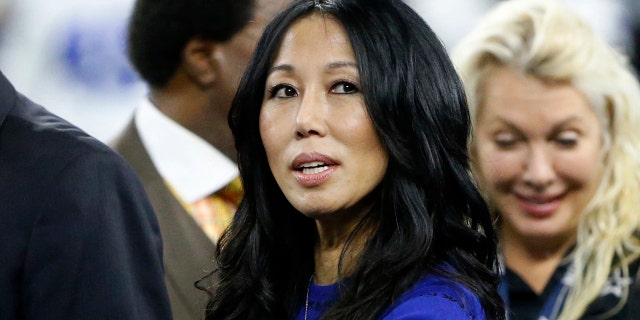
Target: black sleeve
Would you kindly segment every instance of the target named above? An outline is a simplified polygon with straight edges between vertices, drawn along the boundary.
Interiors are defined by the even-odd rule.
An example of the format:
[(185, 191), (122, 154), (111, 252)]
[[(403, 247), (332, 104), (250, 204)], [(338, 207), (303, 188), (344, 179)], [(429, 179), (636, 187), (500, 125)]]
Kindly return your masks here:
[(22, 285), (25, 319), (171, 319), (171, 314), (163, 276), (161, 239), (156, 217), (136, 176), (120, 157), (107, 152), (100, 152), (76, 157), (52, 180), (47, 192), (34, 200), (41, 202), (40, 214), (29, 240)]

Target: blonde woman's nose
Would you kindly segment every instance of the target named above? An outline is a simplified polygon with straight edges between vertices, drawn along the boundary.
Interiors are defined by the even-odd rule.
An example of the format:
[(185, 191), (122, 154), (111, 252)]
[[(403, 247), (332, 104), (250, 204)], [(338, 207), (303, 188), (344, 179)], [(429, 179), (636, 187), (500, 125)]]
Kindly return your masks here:
[(524, 163), (523, 181), (529, 186), (539, 191), (547, 187), (552, 184), (556, 177), (556, 173), (554, 167), (552, 159), (544, 149), (545, 148), (532, 148), (528, 156)]

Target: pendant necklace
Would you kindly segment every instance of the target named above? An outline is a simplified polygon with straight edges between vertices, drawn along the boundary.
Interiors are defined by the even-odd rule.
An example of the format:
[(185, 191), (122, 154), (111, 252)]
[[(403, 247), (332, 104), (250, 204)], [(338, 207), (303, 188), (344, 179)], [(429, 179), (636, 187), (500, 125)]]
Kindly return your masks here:
[(308, 315), (309, 299), (309, 294), (311, 285), (315, 271), (311, 276), (308, 282), (306, 295), (305, 304), (304, 320), (307, 320)]

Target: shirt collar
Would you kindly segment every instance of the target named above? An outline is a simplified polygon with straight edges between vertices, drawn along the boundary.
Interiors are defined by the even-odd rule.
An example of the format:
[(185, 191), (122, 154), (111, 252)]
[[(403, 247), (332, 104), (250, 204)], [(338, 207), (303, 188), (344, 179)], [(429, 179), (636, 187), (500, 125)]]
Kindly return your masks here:
[(145, 99), (136, 111), (134, 120), (142, 141), (153, 163), (160, 174), (171, 186), (185, 202), (191, 203), (211, 194), (225, 186), (239, 175), (237, 165), (223, 154), (203, 139), (179, 124), (158, 110), (149, 100)]

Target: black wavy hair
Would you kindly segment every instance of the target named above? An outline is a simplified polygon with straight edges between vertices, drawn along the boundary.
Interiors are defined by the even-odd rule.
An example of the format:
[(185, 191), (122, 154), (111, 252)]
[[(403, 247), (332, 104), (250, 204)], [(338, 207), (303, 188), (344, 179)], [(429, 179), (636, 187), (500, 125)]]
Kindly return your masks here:
[(130, 61), (141, 77), (152, 87), (164, 87), (180, 65), (182, 52), (188, 41), (194, 37), (201, 37), (208, 40), (223, 42), (229, 39), (245, 26), (253, 17), (253, 12), (255, 7), (254, 0), (137, 0), (128, 24), (128, 52)]
[[(247, 68), (233, 102), (229, 120), (235, 139), (241, 175), (245, 188), (245, 196), (229, 228), (221, 238), (216, 254), (218, 266), (210, 292), (211, 298), (207, 308), (207, 319), (284, 319), (294, 317), (304, 300), (308, 282), (314, 267), (313, 249), (317, 234), (313, 220), (305, 217), (288, 203), (270, 171), (259, 131), (259, 116), (268, 73), (286, 31), (296, 21), (312, 14), (320, 14), (337, 20), (344, 26), (353, 47), (360, 77), (362, 94), (375, 128), (389, 156), (388, 169), (381, 183), (374, 192), (375, 206), (361, 223), (378, 226), (337, 302), (325, 315), (325, 319), (375, 319), (396, 299), (428, 273), (438, 273), (462, 284), (479, 297), (488, 319), (504, 319), (504, 309), (497, 291), (497, 243), (489, 211), (469, 171), (467, 145), (470, 132), (470, 121), (463, 87), (440, 40), (420, 17), (401, 0), (303, 0), (294, 2), (268, 25)], [(447, 262), (456, 272), (439, 271), (434, 267)], [(362, 226), (353, 232), (364, 232)]]

